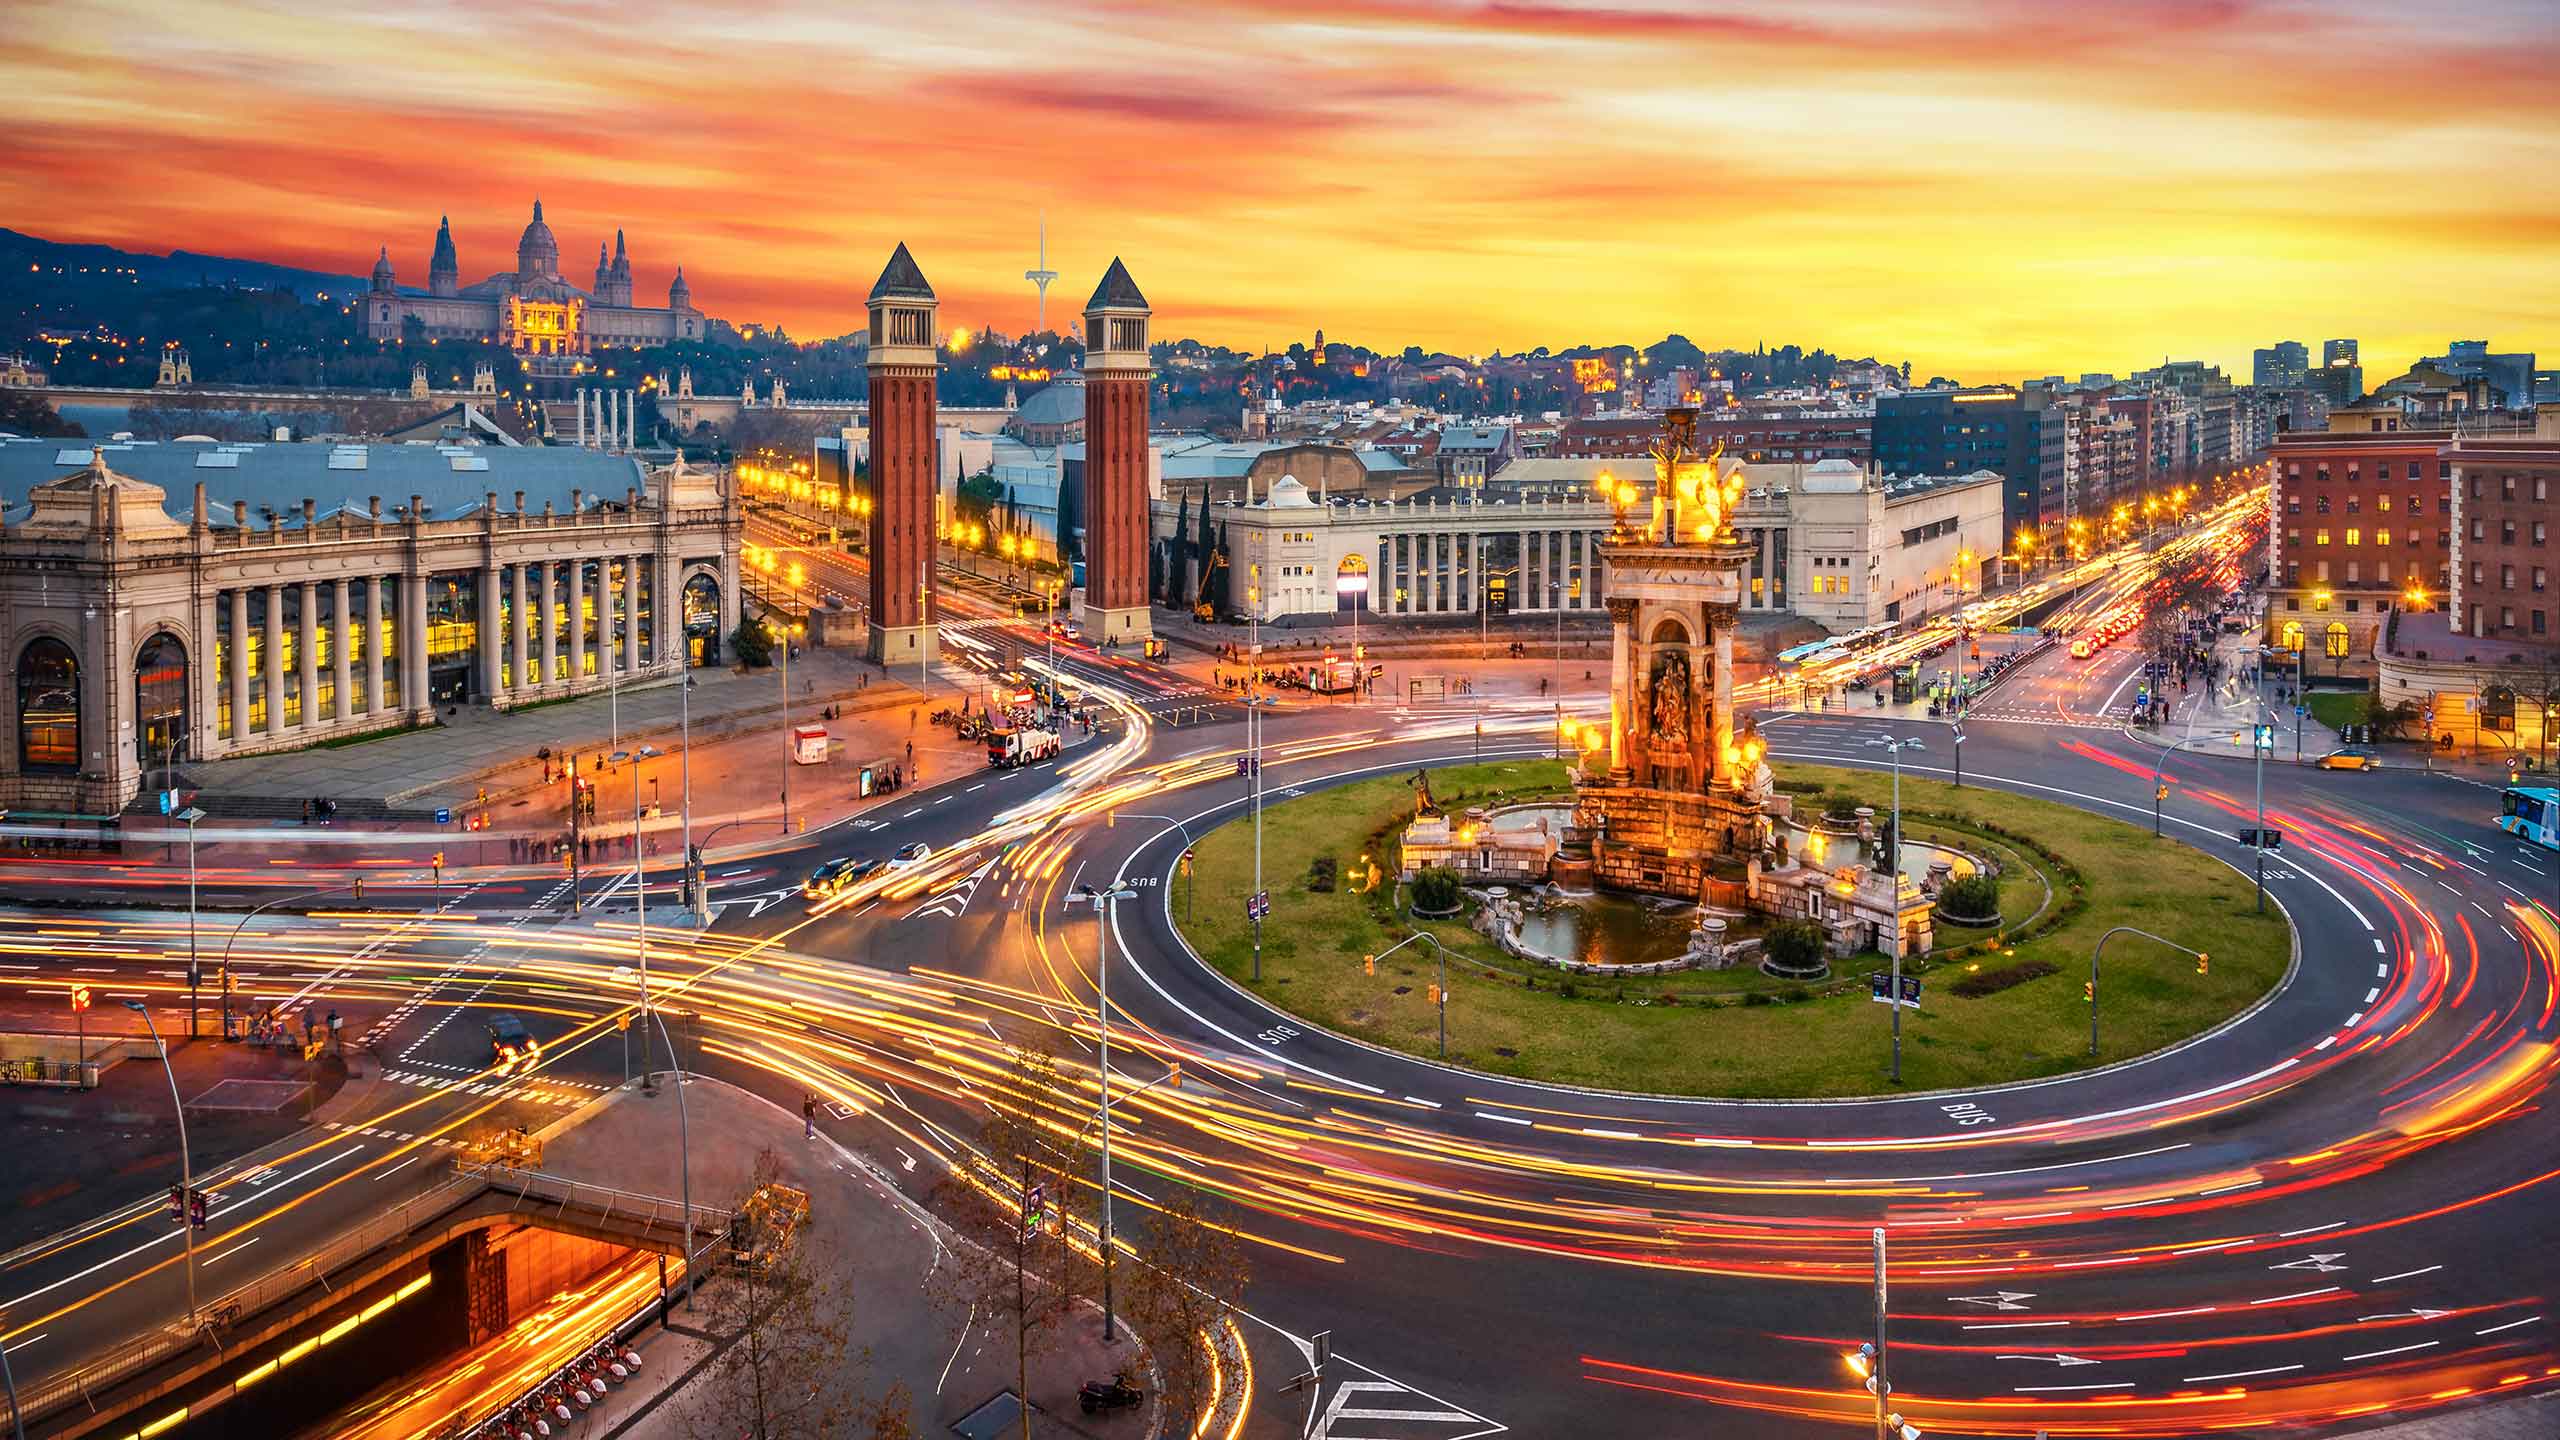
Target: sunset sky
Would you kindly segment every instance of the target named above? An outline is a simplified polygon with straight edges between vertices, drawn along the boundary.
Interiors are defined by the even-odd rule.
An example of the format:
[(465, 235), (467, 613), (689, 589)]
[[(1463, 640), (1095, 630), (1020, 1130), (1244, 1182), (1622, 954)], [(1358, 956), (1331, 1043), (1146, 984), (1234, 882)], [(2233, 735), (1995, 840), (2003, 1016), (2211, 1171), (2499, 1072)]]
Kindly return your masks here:
[(1035, 225), (1047, 213), (1056, 325), (1118, 252), (1158, 309), (1158, 333), (1249, 346), (1307, 337), (1466, 351), (1687, 336), (1707, 345), (1796, 342), (1981, 380), (2206, 358), (2245, 373), (2254, 345), (2360, 336), (2370, 381), (2466, 336), (2560, 358), (2560, 11), (2550, 0), (2350, 6), (2229, 0), (1811, 0), (1795, 4), (1435, 4), (1422, 0), (1052, 0), (1042, 3), (415, 3), (400, 5), (0, 0), (0, 89), (15, 97), (0, 165), (0, 225), (54, 238), (230, 254), (361, 274), (387, 243), (403, 284), (423, 284), (437, 215), (453, 216), (466, 282), (512, 265), (515, 240), (538, 193), (578, 284), (617, 224), (629, 230), (644, 304), (682, 262), (702, 308), (813, 338), (847, 331), (895, 241), (906, 240), (942, 296), (945, 325), (1029, 327)]

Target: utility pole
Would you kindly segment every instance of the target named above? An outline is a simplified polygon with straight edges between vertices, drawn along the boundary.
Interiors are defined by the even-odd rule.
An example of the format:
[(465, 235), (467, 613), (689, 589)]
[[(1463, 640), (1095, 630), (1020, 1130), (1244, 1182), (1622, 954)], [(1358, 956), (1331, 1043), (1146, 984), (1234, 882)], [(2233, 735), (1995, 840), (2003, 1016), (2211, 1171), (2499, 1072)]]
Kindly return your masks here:
[(2254, 845), (2255, 869), (2256, 912), (2264, 914), (2266, 897), (2265, 884), (2266, 818), (2264, 800), (2264, 766), (2266, 755), (2274, 747), (2274, 727), (2268, 724), (2253, 726), (2253, 746), (2255, 765), (2257, 832)]
[(1900, 1084), (1902, 994), (1900, 985), (1904, 942), (1899, 926), (1899, 887), (1901, 882), (1899, 756), (1904, 748), (1926, 751), (1925, 743), (1917, 738), (1870, 740), (1869, 744), (1887, 749), (1891, 757), (1893, 780), (1893, 797), (1885, 878), (1895, 896), (1897, 933), (1890, 953), (1891, 979), (1887, 1000), (1891, 1011), (1892, 1054), (1890, 1075), (1893, 1083)]
[(788, 678), (791, 638), (787, 616), (780, 633), (782, 652), (780, 674), (782, 693), (781, 715), (786, 749), (781, 791), (782, 808), (781, 827), (786, 838), (791, 832), (790, 810), (792, 770), (797, 766), (797, 750), (789, 719), (789, 691)]
[(189, 1034), (191, 1040), (197, 1036), (200, 975), (197, 934), (198, 914), (198, 878), (196, 845), (197, 823), (206, 816), (200, 808), (190, 806), (176, 817), (186, 822), (188, 833), (189, 900), (188, 938)]
[(1872, 1230), (1875, 1351), (1871, 1381), (1875, 1396), (1875, 1440), (1889, 1440), (1889, 1397), (1887, 1329), (1887, 1242), (1885, 1230), (1879, 1226)]
[(1109, 1012), (1108, 986), (1111, 907), (1120, 900), (1136, 898), (1135, 888), (1117, 883), (1107, 891), (1090, 885), (1080, 886), (1075, 896), (1093, 909), (1097, 923), (1096, 976), (1098, 994), (1097, 1009), (1100, 1050), (1099, 1075), (1102, 1184), (1100, 1243), (1103, 1276), (1104, 1342), (1113, 1343), (1117, 1339), (1114, 1306), (1113, 1201), (1111, 1158)]
[(1260, 562), (1251, 564), (1248, 591), (1250, 630), (1249, 642), (1248, 733), (1251, 803), (1254, 825), (1254, 878), (1252, 980), (1258, 984), (1262, 977), (1262, 923), (1260, 899), (1264, 892), (1261, 751), (1261, 674), (1259, 636), (1259, 588)]

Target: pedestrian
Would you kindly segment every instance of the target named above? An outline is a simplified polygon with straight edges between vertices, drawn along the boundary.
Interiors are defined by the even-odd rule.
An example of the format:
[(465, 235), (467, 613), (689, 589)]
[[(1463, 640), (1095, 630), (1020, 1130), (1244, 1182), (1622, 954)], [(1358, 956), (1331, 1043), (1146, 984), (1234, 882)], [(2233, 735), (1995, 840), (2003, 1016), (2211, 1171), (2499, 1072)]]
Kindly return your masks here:
[(802, 1107), (804, 1120), (804, 1139), (816, 1139), (815, 1122), (817, 1111), (817, 1104), (814, 1096), (805, 1093)]

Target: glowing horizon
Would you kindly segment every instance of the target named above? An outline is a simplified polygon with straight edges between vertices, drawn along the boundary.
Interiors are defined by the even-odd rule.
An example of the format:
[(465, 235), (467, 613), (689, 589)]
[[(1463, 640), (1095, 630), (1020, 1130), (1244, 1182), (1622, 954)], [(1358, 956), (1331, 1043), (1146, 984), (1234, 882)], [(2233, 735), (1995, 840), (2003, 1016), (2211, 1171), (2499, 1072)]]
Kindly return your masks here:
[(1309, 337), (1470, 353), (1687, 336), (1705, 346), (1793, 343), (1983, 381), (2207, 359), (2246, 381), (2251, 349), (2284, 340), (2361, 339), (2369, 383), (2458, 337), (2560, 352), (2559, 10), (2512, 0), (2379, 14), (2252, 0), (2138, 0), (2097, 10), (2001, 0), (1841, 0), (1713, 14), (1693, 5), (1291, 0), (847, 7), (826, 11), (544, 4), (364, 16), (302, 0), (155, 7), (108, 0), (79, 10), (14, 3), (0, 75), (23, 100), (0, 186), (0, 223), (52, 239), (238, 256), (361, 276), (387, 244), (402, 285), (423, 285), (438, 215), (452, 216), (465, 284), (512, 267), (516, 238), (540, 194), (573, 284), (617, 227), (629, 234), (640, 302), (660, 304), (678, 262), (706, 312), (816, 340), (858, 327), (863, 295), (900, 239), (941, 293), (946, 327), (1029, 329), (1035, 225), (1047, 213), (1055, 327), (1118, 253), (1157, 307), (1158, 333), (1251, 349)]

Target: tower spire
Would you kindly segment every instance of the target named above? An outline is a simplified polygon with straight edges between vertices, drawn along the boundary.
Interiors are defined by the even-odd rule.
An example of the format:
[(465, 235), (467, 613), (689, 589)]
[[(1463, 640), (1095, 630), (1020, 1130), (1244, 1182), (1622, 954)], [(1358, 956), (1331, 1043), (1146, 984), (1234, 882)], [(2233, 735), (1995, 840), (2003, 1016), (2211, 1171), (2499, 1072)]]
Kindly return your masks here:
[(1025, 272), (1025, 278), (1035, 284), (1038, 300), (1034, 333), (1046, 333), (1045, 296), (1048, 285), (1058, 278), (1057, 272), (1049, 268), (1045, 255), (1045, 211), (1040, 214), (1038, 237), (1038, 260), (1036, 268)]

